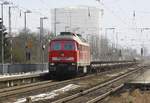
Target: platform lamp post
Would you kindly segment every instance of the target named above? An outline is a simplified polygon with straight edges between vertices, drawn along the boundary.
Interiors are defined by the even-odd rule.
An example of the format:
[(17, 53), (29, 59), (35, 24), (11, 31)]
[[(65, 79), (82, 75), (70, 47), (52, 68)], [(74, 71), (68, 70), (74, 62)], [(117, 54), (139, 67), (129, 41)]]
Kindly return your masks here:
[[(43, 45), (42, 35), (44, 34), (43, 27), (43, 20), (45, 19), (49, 19), (46, 17), (41, 17), (40, 20), (40, 55), (41, 53), (40, 59), (43, 65), (44, 61), (44, 53), (45, 45)], [(41, 67), (42, 71), (44, 70), (42, 69)]]
[(1, 44), (2, 46), (1, 51), (1, 55), (2, 65), (3, 75), (4, 73), (4, 43), (3, 30), (3, 24), (4, 20), (3, 19), (3, 7), (4, 5), (8, 5), (9, 3), (10, 2), (5, 1), (1, 3), (1, 18), (2, 24), (1, 22), (2, 27), (1, 34), (2, 35), (1, 38)]
[(13, 42), (12, 30), (11, 25), (11, 10), (12, 8), (16, 8), (18, 6), (9, 6), (9, 12), (8, 10), (9, 20), (8, 21), (9, 25), (8, 32), (9, 30), (9, 35), (11, 38), (10, 42), (11, 44), (10, 51), (11, 49), (11, 58), (10, 56), (11, 65), (13, 62), (13, 56), (12, 52), (13, 48), (12, 46)]
[(27, 18), (26, 17), (27, 13), (32, 13), (30, 12), (32, 11), (28, 10), (24, 12), (24, 29), (26, 34), (27, 25), (26, 27), (26, 24)]
[[(26, 24), (27, 20), (27, 13), (33, 13), (29, 10), (28, 10), (24, 12), (24, 31), (26, 36), (27, 32), (27, 22)], [(29, 44), (28, 41), (28, 36), (27, 36), (25, 45), (26, 47), (26, 54), (25, 58), (26, 56), (26, 61), (29, 60), (30, 60), (30, 51), (27, 44)]]
[(57, 8), (55, 8), (54, 11), (54, 33), (55, 37), (56, 35), (57, 30), (55, 29), (57, 29), (56, 26), (57, 13)]

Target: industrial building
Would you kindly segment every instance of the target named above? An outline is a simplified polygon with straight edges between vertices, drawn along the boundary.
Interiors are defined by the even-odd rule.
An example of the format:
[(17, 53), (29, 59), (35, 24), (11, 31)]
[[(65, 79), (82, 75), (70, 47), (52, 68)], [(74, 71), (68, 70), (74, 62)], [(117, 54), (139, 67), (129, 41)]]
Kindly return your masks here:
[(97, 35), (99, 34), (100, 26), (101, 25), (100, 22), (100, 14), (101, 10), (99, 8), (93, 7), (82, 6), (78, 6), (76, 7), (59, 8), (52, 9), (54, 10), (51, 11), (51, 15), (52, 23), (51, 25), (52, 29), (51, 27), (52, 32), (57, 34), (57, 36), (60, 32), (64, 31), (68, 31), (82, 34), (93, 34)]

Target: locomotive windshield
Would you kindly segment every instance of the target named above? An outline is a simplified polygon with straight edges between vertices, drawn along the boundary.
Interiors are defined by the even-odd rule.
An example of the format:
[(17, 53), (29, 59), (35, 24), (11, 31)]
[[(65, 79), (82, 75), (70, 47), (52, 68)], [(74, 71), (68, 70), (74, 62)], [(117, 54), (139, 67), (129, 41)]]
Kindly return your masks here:
[(75, 43), (71, 41), (65, 41), (63, 47), (64, 50), (75, 50), (75, 44), (74, 46)]
[(75, 42), (73, 41), (53, 41), (51, 45), (51, 50), (75, 50), (76, 46), (75, 47)]
[(52, 41), (51, 50), (61, 50), (61, 42), (59, 41), (54, 41), (53, 43)]

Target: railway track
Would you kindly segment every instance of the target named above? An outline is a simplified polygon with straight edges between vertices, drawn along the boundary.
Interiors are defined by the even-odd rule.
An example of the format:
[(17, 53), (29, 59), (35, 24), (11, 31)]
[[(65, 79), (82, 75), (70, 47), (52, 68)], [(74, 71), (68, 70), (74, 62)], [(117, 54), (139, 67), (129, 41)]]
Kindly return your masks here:
[[(42, 81), (47, 77), (45, 76), (49, 74), (47, 73), (37, 73), (37, 74), (32, 73), (30, 74), (25, 74), (15, 75), (17, 76), (13, 75), (11, 77), (11, 75), (7, 77), (1, 78), (0, 79), (0, 89), (5, 88), (16, 86), (23, 85), (31, 83), (40, 82), (38, 81)], [(116, 67), (116, 68), (121, 66), (122, 65), (129, 65), (129, 66), (137, 63), (135, 61), (135, 63), (131, 61), (110, 61), (108, 62), (104, 61), (98, 62), (100, 61), (95, 61), (91, 62), (91, 65), (96, 69), (100, 67), (102, 69), (100, 69), (96, 72), (101, 72), (104, 68), (108, 68), (109, 69), (114, 67), (115, 65)]]
[(83, 91), (67, 97), (61, 99), (53, 102), (51, 103), (96, 103), (107, 96), (113, 92), (114, 92), (124, 86), (123, 83), (129, 78), (131, 74), (135, 73), (144, 68), (145, 67), (138, 67), (138, 69), (131, 71), (127, 73), (121, 75), (112, 79), (101, 84), (93, 87), (89, 89)]
[[(86, 79), (96, 76), (92, 74), (92, 75), (87, 76), (83, 77), (81, 77), (73, 79), (62, 81), (54, 81), (50, 80), (36, 83), (29, 84), (25, 85), (12, 87), (8, 88), (0, 89), (0, 98), (3, 97), (10, 96), (16, 94), (27, 92), (31, 90), (34, 90), (46, 87), (54, 87), (52, 86), (57, 87), (59, 86), (57, 85), (65, 85), (74, 81), (74, 82), (79, 80), (82, 79)], [(107, 72), (109, 71), (98, 74), (96, 75), (106, 75), (104, 74), (109, 73)]]
[[(16, 95), (21, 95), (19, 94), (27, 93), (26, 96), (26, 97), (30, 95), (30, 92), (36, 91), (36, 90), (39, 91), (39, 90), (44, 88), (44, 89), (48, 88), (50, 90), (54, 90), (58, 88), (60, 88), (68, 84), (78, 82), (82, 80), (85, 81), (83, 80), (88, 80), (90, 78), (95, 77), (95, 74), (94, 74), (84, 77), (77, 78), (69, 80), (63, 81), (52, 81), (52, 80), (40, 82), (41, 83), (34, 83), (25, 85), (12, 87), (3, 89), (0, 89), (0, 102), (4, 100), (8, 97), (11, 97), (12, 96), (13, 98), (14, 94), (16, 98)], [(109, 73), (107, 72), (111, 72), (113, 71), (109, 71), (105, 72), (97, 74), (98, 75), (103, 76), (107, 74)], [(4, 103), (6, 102), (1, 102)], [(37, 93), (39, 92), (35, 92)]]
[[(31, 83), (40, 82), (38, 81), (42, 81), (46, 78), (46, 74), (48, 78), (48, 73), (38, 73), (36, 74), (32, 73), (30, 74), (25, 74), (15, 75), (17, 76), (13, 75), (11, 77), (11, 75), (7, 77), (1, 78), (0, 79), (0, 89), (5, 88), (16, 86), (23, 85)], [(104, 62), (101, 61), (101, 62), (96, 61), (98, 62), (91, 62), (91, 64), (95, 69), (100, 67), (101, 69), (98, 71), (95, 72), (100, 72), (105, 68), (111, 69), (110, 68), (110, 67), (112, 68), (114, 66), (119, 66), (123, 65), (121, 64), (125, 62), (121, 61), (123, 62), (119, 61), (117, 61), (111, 62), (113, 61), (106, 62), (102, 61)], [(134, 62), (129, 61), (127, 62), (126, 60), (125, 65), (130, 65), (132, 64), (133, 66)]]

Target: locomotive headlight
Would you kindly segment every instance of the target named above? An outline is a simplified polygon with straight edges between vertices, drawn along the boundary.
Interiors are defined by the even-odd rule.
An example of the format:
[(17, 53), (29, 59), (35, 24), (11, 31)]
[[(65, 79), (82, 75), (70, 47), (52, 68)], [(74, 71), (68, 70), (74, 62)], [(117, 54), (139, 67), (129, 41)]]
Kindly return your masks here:
[(54, 63), (50, 63), (51, 66), (56, 65)]
[(74, 60), (74, 57), (69, 57), (67, 58), (65, 59), (67, 60)]
[(72, 63), (72, 65), (76, 65), (76, 63)]
[(52, 60), (60, 60), (60, 58), (56, 57), (52, 57)]

